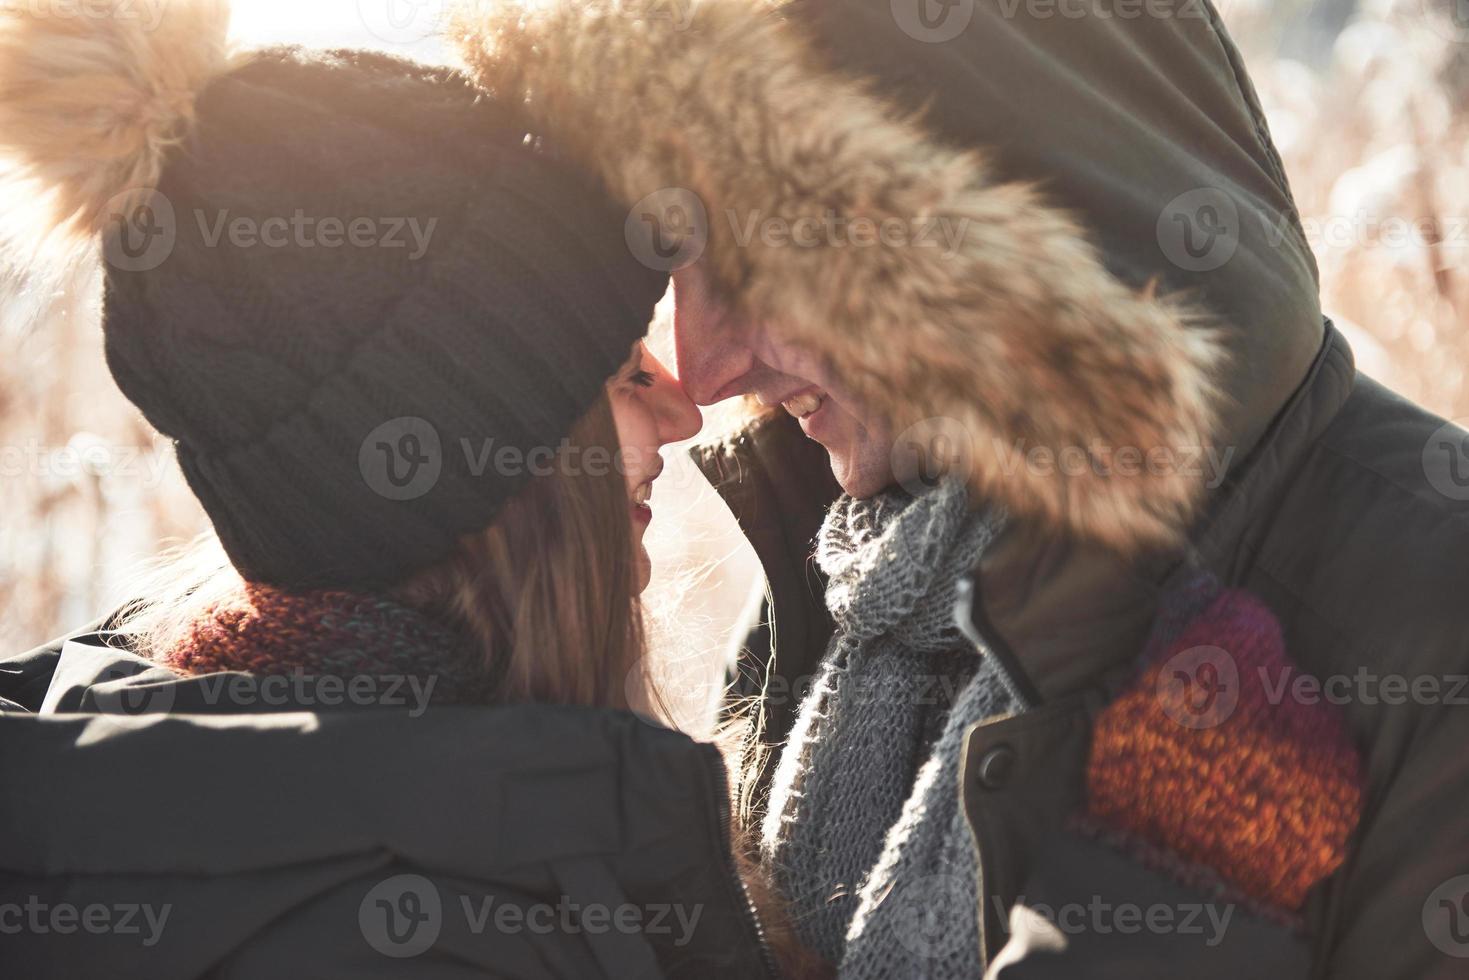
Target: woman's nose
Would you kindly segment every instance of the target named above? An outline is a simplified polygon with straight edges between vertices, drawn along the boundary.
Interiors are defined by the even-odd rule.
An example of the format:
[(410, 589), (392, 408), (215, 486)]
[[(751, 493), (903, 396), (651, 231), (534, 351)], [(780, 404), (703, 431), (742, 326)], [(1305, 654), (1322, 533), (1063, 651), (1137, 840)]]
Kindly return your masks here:
[(652, 405), (657, 419), (659, 444), (664, 445), (692, 438), (702, 427), (703, 419), (699, 409), (688, 395), (680, 382), (663, 364), (650, 354), (645, 361), (644, 368), (654, 374), (655, 382), (650, 391)]

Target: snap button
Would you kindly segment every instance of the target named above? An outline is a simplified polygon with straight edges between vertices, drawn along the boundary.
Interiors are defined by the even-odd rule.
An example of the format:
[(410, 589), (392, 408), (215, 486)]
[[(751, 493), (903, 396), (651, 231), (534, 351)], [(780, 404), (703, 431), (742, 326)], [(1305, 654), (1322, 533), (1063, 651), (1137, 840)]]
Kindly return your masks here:
[(1015, 767), (1016, 753), (1010, 746), (1001, 744), (987, 751), (980, 759), (976, 770), (978, 782), (987, 790), (999, 790), (1004, 788), (1010, 780)]

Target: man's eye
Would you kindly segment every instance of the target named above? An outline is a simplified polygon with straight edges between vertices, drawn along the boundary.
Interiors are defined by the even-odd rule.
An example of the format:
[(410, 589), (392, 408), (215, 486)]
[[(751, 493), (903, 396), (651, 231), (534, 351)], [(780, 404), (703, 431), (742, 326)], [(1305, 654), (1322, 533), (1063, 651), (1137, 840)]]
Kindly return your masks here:
[(632, 375), (631, 380), (634, 384), (644, 387), (652, 387), (656, 381), (655, 377), (652, 373), (645, 370), (639, 370)]

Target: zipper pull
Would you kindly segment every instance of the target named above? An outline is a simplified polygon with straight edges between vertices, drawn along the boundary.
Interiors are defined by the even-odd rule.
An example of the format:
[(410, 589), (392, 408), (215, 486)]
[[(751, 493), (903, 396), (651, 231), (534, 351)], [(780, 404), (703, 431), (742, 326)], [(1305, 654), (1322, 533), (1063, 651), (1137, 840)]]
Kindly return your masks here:
[(956, 596), (953, 616), (954, 624), (962, 634), (982, 656), (988, 652), (986, 643), (974, 624), (973, 609), (975, 587), (972, 575), (964, 575), (956, 582)]
[(1028, 710), (1039, 704), (1041, 699), (1028, 683), (1017, 682), (1016, 675), (1018, 668), (1007, 648), (1002, 645), (1003, 655), (997, 655), (994, 646), (987, 641), (976, 625), (974, 606), (977, 592), (974, 576), (970, 574), (961, 577), (956, 583), (955, 603), (953, 617), (955, 626), (980, 656), (992, 658), (999, 668), (997, 672), (1001, 683), (1020, 710)]

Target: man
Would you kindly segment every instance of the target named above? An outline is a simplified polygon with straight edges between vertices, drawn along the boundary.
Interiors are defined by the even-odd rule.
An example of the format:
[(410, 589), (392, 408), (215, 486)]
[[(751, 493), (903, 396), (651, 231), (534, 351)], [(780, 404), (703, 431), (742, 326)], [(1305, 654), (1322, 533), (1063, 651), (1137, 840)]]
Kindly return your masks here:
[[(704, 404), (749, 394), (772, 410), (700, 458), (759, 551), (769, 584), (767, 650), (751, 649), (741, 672), (764, 694), (765, 740), (787, 746), (773, 775), (765, 843), (807, 938), (845, 975), (1152, 976), (1456, 977), (1468, 952), (1469, 839), (1460, 757), (1469, 718), (1454, 702), (1469, 624), (1453, 585), (1466, 542), (1463, 433), (1355, 373), (1349, 348), (1319, 310), (1317, 276), (1278, 157), (1238, 54), (1208, 4), (1087, 7), (799, 0), (769, 19), (714, 0), (667, 25), (563, 6), (470, 33), (470, 57), (484, 82), (584, 114), (571, 138), (632, 209), (628, 242), (675, 269), (680, 380)], [(953, 630), (906, 615), (952, 597), (963, 615)], [(849, 690), (856, 660), (888, 695), (863, 700)], [(499, 46), (542, 53), (530, 70), (506, 70)], [(939, 683), (933, 712), (894, 712), (926, 696), (914, 677)], [(930, 573), (916, 598), (884, 579)], [(598, 87), (613, 78), (636, 78), (636, 99)], [(953, 827), (930, 827), (945, 805), (963, 814)], [(899, 621), (866, 615), (902, 599)], [(970, 926), (978, 962), (960, 963)], [(922, 669), (882, 668), (901, 654)]]

